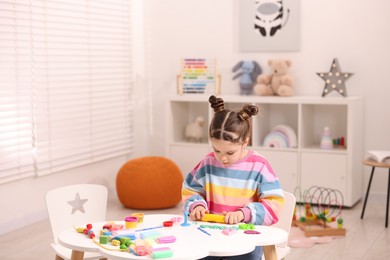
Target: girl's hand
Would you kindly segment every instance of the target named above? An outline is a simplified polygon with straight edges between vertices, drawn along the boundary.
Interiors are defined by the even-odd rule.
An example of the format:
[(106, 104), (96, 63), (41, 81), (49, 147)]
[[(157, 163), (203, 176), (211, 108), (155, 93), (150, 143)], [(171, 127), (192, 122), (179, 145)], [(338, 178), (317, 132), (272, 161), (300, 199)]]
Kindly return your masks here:
[(190, 219), (193, 221), (199, 220), (204, 217), (206, 213), (206, 209), (202, 206), (197, 206), (191, 211), (190, 215)]
[(225, 223), (230, 224), (236, 224), (243, 221), (244, 219), (244, 215), (242, 211), (240, 210), (239, 210), (235, 212), (229, 212), (223, 211), (223, 213), (225, 216)]

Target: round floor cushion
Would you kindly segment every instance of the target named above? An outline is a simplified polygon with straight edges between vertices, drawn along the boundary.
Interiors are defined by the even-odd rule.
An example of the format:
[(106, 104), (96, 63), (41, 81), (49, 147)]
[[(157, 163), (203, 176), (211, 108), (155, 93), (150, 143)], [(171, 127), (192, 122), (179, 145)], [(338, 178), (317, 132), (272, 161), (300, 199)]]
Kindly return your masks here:
[(117, 194), (120, 201), (125, 207), (135, 209), (159, 209), (172, 207), (178, 204), (181, 200), (181, 190), (183, 181), (183, 177), (181, 172), (177, 165), (171, 160), (165, 157), (153, 156), (148, 156), (129, 160), (122, 166), (117, 175), (116, 182)]

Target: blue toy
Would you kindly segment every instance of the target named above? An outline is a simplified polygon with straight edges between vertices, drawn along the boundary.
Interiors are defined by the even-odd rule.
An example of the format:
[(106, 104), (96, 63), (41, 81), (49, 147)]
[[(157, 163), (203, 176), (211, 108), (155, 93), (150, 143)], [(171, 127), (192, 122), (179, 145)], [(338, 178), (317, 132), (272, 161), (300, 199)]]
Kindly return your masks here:
[(232, 72), (236, 72), (240, 69), (242, 70), (234, 76), (232, 80), (239, 78), (240, 78), (239, 85), (240, 83), (240, 95), (251, 95), (253, 90), (254, 85), (256, 84), (256, 80), (258, 76), (262, 73), (262, 69), (256, 61), (240, 61), (233, 67)]
[(190, 223), (188, 223), (188, 212), (185, 211), (184, 214), (184, 222), (180, 225), (183, 226), (190, 226)]

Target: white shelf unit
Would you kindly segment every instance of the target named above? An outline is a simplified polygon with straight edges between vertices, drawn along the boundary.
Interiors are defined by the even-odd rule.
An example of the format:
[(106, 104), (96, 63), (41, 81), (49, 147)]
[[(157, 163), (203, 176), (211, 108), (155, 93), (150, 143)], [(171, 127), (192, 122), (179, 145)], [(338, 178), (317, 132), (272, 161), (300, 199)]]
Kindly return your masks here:
[[(241, 108), (246, 102), (260, 106), (260, 114), (253, 118), (252, 138), (250, 147), (266, 157), (279, 177), (284, 190), (294, 193), (297, 186), (303, 192), (312, 186), (317, 186), (340, 190), (343, 195), (343, 206), (352, 207), (361, 197), (363, 190), (362, 184), (363, 136), (363, 97), (313, 97), (305, 96), (283, 97), (233, 96), (221, 95), (225, 102), (225, 108)], [(167, 103), (167, 155), (178, 164), (183, 174), (186, 175), (201, 159), (207, 152), (211, 151), (208, 138), (208, 129), (213, 113), (208, 101), (209, 95), (187, 95), (170, 97)], [(265, 137), (276, 125), (288, 125), (294, 130), (297, 136), (297, 147), (291, 148), (274, 148), (261, 146)], [(197, 116), (205, 117), (204, 138), (201, 143), (193, 143), (185, 141), (185, 128), (187, 124), (194, 121)], [(345, 147), (341, 148), (325, 149), (320, 148), (321, 137), (325, 126), (330, 128), (332, 138), (344, 137)]]

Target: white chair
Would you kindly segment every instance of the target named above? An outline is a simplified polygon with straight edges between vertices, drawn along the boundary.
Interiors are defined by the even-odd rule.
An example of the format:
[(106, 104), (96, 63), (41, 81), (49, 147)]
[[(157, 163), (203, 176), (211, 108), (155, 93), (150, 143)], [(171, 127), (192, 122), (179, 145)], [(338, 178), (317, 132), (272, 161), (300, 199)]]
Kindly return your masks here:
[[(284, 191), (285, 202), (283, 207), (279, 216), (280, 216), (279, 221), (275, 224), (273, 226), (280, 228), (284, 230), (289, 234), (291, 228), (292, 220), (296, 203), (296, 199), (294, 195), (288, 192)], [(291, 252), (291, 248), (287, 245), (287, 242), (282, 244), (276, 245), (276, 250), (278, 259), (283, 259)], [(264, 260), (264, 254), (263, 256), (262, 260), (263, 258)]]
[[(68, 229), (73, 226), (82, 225), (93, 222), (105, 221), (106, 213), (108, 192), (105, 186), (93, 184), (80, 184), (74, 185), (66, 186), (49, 191), (46, 195), (46, 204), (51, 225), (54, 241), (51, 245), (56, 253), (56, 259), (71, 259), (72, 250), (64, 247), (58, 243), (58, 236), (61, 231)], [(106, 259), (97, 253), (89, 252), (84, 252), (84, 259)]]

